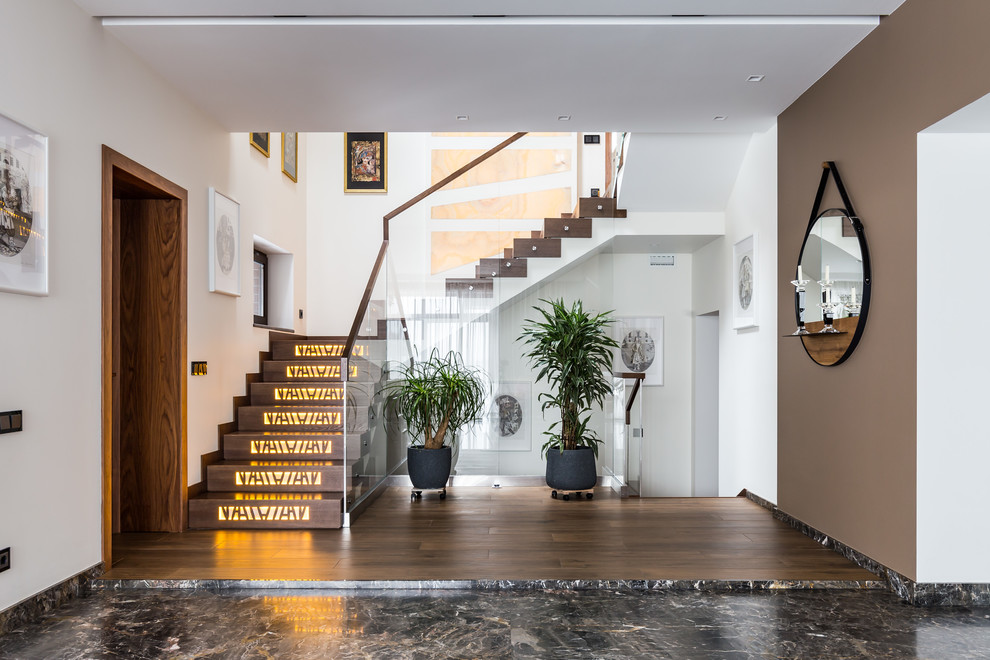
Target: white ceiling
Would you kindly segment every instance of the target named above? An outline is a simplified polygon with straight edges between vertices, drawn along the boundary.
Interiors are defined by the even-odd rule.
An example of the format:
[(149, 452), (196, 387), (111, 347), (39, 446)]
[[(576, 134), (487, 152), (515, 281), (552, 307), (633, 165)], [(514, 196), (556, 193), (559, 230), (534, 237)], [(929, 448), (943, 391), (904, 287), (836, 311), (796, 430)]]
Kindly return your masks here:
[[(355, 131), (622, 130), (658, 133), (749, 133), (768, 129), (777, 116), (904, 0), (475, 0), (334, 0), (75, 0), (83, 8), (190, 99), (231, 131)], [(767, 76), (760, 84), (745, 81), (753, 73)], [(469, 122), (455, 121), (455, 115), (469, 115)], [(558, 115), (571, 115), (570, 122), (557, 121)]]

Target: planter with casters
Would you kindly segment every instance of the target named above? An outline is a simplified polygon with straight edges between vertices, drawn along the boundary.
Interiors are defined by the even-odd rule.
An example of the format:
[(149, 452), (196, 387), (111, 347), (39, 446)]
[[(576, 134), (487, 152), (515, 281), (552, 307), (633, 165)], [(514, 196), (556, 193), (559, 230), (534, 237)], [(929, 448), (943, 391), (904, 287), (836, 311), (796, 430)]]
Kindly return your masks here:
[(412, 498), (421, 499), (422, 490), (435, 489), (440, 490), (440, 499), (446, 499), (446, 487), (452, 467), (452, 447), (456, 442), (457, 431), (477, 418), (491, 390), (490, 380), (483, 372), (464, 363), (462, 357), (453, 350), (443, 356), (435, 348), (426, 361), (403, 363), (391, 363), (390, 378), (383, 387), (390, 412), (405, 421), (408, 433), (415, 443), (407, 449), (407, 467), (413, 485)]
[[(541, 411), (559, 410), (561, 420), (553, 423), (545, 433), (548, 437), (542, 448), (547, 460), (546, 480), (555, 499), (559, 491), (584, 491), (587, 499), (593, 499), (591, 490), (597, 483), (596, 458), (601, 440), (589, 426), (592, 408), (603, 408), (607, 396), (611, 393), (613, 351), (619, 347), (617, 342), (609, 336), (608, 328), (613, 322), (608, 313), (592, 313), (585, 311), (581, 301), (575, 301), (569, 308), (561, 300), (541, 300), (547, 307), (535, 307), (543, 320), (526, 320), (519, 340), (527, 345), (525, 356), (539, 373), (536, 381), (547, 381), (548, 391), (540, 393)], [(571, 495), (564, 493), (563, 500), (569, 500)]]
[(446, 487), (451, 470), (451, 458), (452, 454), (450, 446), (445, 446), (439, 449), (428, 449), (412, 447), (407, 448), (407, 464), (409, 475), (413, 485), (412, 497), (417, 499), (421, 497), (423, 490), (440, 490), (440, 499), (446, 499)]
[[(546, 479), (547, 485), (553, 489), (551, 496), (556, 499), (559, 491), (589, 491), (595, 487), (597, 480), (596, 458), (594, 451), (591, 447), (580, 447), (576, 449), (560, 451), (551, 447), (547, 452), (547, 460)], [(564, 493), (562, 497), (565, 501), (570, 499), (570, 495)], [(593, 493), (589, 492), (585, 493), (588, 500), (593, 497)]]

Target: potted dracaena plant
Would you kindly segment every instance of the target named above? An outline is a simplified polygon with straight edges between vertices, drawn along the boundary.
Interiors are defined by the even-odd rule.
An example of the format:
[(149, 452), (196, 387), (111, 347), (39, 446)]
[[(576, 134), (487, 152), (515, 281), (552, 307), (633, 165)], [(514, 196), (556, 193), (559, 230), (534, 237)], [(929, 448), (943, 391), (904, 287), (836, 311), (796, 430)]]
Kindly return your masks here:
[[(544, 434), (548, 437), (542, 449), (547, 460), (546, 481), (556, 499), (558, 490), (580, 491), (593, 488), (597, 482), (596, 456), (601, 439), (588, 427), (593, 407), (601, 408), (611, 391), (612, 350), (619, 345), (607, 332), (613, 322), (608, 313), (593, 314), (585, 311), (580, 300), (576, 301), (568, 308), (561, 298), (555, 301), (541, 300), (547, 307), (534, 307), (544, 318), (539, 321), (526, 319), (519, 339), (528, 347), (525, 355), (533, 368), (538, 370), (537, 381), (546, 380), (550, 390), (539, 395), (544, 414), (549, 409), (558, 409), (562, 419), (553, 423)], [(592, 492), (587, 492), (587, 498), (592, 499)]]
[(444, 355), (434, 348), (428, 360), (399, 366), (384, 388), (387, 403), (392, 406), (395, 413), (406, 422), (412, 441), (407, 450), (407, 467), (413, 486), (412, 497), (420, 498), (423, 489), (442, 489), (440, 499), (446, 498), (446, 486), (451, 470), (452, 449), (458, 430), (477, 418), (491, 390), (489, 379), (481, 370), (465, 365), (459, 353), (451, 351)]

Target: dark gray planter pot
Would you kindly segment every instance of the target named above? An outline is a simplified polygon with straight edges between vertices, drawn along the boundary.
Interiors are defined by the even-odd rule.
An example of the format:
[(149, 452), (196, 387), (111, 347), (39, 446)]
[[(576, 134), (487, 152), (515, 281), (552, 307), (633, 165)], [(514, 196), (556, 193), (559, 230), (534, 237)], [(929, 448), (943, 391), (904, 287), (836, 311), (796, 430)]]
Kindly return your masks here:
[(547, 460), (546, 479), (547, 485), (556, 490), (570, 490), (574, 491), (594, 488), (597, 483), (596, 461), (593, 449), (589, 447), (581, 447), (573, 450), (566, 450), (562, 452), (557, 449), (551, 448), (547, 451)]
[(414, 488), (424, 490), (441, 489), (445, 488), (451, 471), (451, 449), (448, 445), (438, 450), (409, 447), (407, 451), (407, 465), (410, 478)]

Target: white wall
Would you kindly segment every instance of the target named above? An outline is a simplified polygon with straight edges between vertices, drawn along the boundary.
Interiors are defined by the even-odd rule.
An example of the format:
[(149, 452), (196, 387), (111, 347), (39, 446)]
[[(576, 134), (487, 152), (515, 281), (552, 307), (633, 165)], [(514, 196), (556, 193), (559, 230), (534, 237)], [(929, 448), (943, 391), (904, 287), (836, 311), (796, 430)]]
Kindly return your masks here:
[(985, 523), (990, 497), (986, 468), (990, 461), (986, 416), (986, 378), (990, 368), (990, 355), (978, 348), (972, 333), (987, 326), (990, 318), (987, 306), (978, 303), (973, 292), (984, 289), (987, 245), (990, 241), (990, 216), (986, 202), (986, 183), (990, 175), (990, 133), (973, 134), (920, 134), (918, 138), (917, 373), (917, 581), (922, 582), (990, 582), (990, 564), (987, 560), (990, 530)]
[(619, 206), (632, 212), (650, 211), (720, 212), (724, 211), (749, 142), (749, 134), (660, 134), (636, 133), (630, 138), (619, 197)]
[[(589, 197), (592, 188), (598, 188), (603, 197), (606, 191), (605, 186), (607, 167), (605, 144), (606, 133), (579, 133), (577, 149), (579, 164), (578, 197)], [(582, 136), (597, 135), (601, 141), (597, 144), (584, 144)]]
[(649, 266), (649, 254), (614, 254), (614, 290), (613, 303), (616, 316), (662, 316), (664, 320), (664, 378), (662, 386), (651, 385), (648, 377), (641, 388), (644, 433), (643, 437), (641, 495), (645, 497), (691, 496), (693, 479), (692, 462), (693, 335), (692, 288), (692, 272), (693, 254), (676, 254), (674, 267)]
[[(775, 503), (777, 496), (776, 465), (776, 441), (777, 393), (776, 376), (777, 340), (776, 293), (777, 289), (776, 132), (776, 128), (752, 137), (726, 208), (726, 235), (695, 253), (693, 306), (696, 315), (719, 311), (720, 359), (719, 388), (719, 496), (733, 496), (745, 488)], [(743, 330), (732, 329), (732, 274), (733, 244), (752, 234), (758, 236), (757, 301), (757, 327)], [(794, 246), (795, 264), (800, 246)]]
[[(189, 190), (188, 358), (209, 361), (209, 376), (188, 379), (188, 482), (199, 482), (199, 456), (216, 448), (216, 425), (231, 420), (231, 397), (244, 393), (244, 374), (257, 370), (257, 351), (267, 346), (267, 332), (253, 328), (250, 295), (237, 299), (207, 292), (207, 188), (213, 186), (241, 203), (241, 255), (249, 255), (253, 234), (261, 235), (296, 254), (296, 307), (304, 306), (305, 193), (308, 171), (302, 166), (298, 185), (280, 174), (279, 135), (272, 134), (273, 157), (267, 160), (249, 146), (246, 134), (231, 135), (183, 99), (68, 0), (5, 0), (0, 6), (0, 24), (5, 26), (5, 51), (18, 54), (16, 65), (6, 67), (0, 112), (49, 136), (49, 232), (50, 296), (38, 298), (0, 292), (0, 345), (6, 346), (0, 390), (0, 409), (23, 409), (25, 431), (0, 437), (0, 499), (8, 504), (0, 509), (0, 547), (12, 547), (12, 569), (0, 574), (0, 611), (101, 561), (101, 143), (107, 145)], [(241, 263), (242, 291), (250, 291), (250, 262)], [(303, 160), (309, 149), (304, 135), (299, 146)]]
[[(347, 336), (382, 242), (383, 216), (430, 187), (430, 164), (426, 133), (389, 133), (387, 147), (388, 172), (386, 193), (344, 193), (344, 133), (315, 133), (308, 135), (311, 157), (306, 160), (311, 180), (320, 184), (308, 187), (308, 249), (312, 256), (307, 265), (309, 333), (313, 335)], [(426, 205), (421, 203), (393, 220), (390, 225), (390, 238), (395, 254), (423, 258), (416, 272), (429, 267), (429, 235), (423, 231)]]
[(694, 357), (694, 380), (693, 481), (692, 495), (698, 497), (718, 497), (719, 428), (718, 410), (719, 390), (718, 376), (719, 370), (719, 313), (695, 316)]

